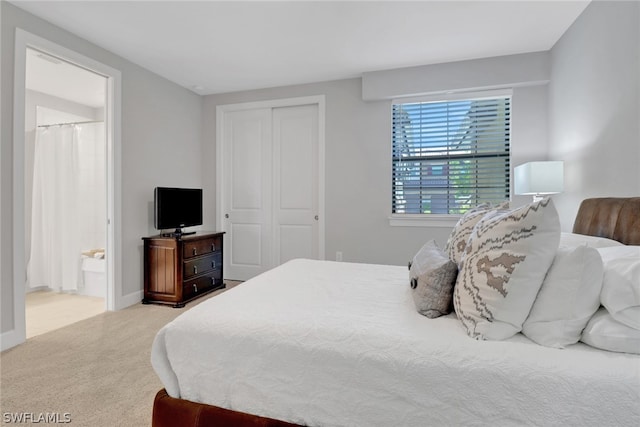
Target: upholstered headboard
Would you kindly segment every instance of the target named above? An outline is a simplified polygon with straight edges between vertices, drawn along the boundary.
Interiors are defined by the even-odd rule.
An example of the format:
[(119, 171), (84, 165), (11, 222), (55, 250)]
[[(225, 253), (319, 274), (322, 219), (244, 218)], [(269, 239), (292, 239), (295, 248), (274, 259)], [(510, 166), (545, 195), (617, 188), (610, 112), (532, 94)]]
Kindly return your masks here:
[(597, 198), (585, 199), (580, 205), (573, 228), (574, 233), (608, 238), (619, 241), (628, 245), (640, 245), (640, 197), (633, 197), (631, 198)]

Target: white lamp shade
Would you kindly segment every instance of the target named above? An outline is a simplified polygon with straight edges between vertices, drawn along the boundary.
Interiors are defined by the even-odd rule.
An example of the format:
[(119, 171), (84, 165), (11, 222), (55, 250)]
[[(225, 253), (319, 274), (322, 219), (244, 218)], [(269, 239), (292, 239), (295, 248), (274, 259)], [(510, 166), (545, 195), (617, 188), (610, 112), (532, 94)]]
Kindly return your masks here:
[(531, 195), (552, 194), (561, 193), (563, 190), (564, 174), (562, 161), (540, 161), (536, 162), (531, 162), (515, 167), (514, 172), (514, 193), (518, 195)]

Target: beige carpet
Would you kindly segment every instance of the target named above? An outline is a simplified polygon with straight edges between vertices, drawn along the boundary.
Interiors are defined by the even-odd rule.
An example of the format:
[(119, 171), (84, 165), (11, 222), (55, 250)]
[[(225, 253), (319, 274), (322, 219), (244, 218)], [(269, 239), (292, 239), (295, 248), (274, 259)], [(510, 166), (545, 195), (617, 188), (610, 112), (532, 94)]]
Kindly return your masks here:
[[(150, 365), (150, 350), (155, 335), (159, 329), (182, 312), (223, 291), (222, 290), (188, 304), (183, 310), (163, 306), (139, 304), (117, 312), (107, 312), (51, 332), (28, 339), (26, 343), (0, 354), (0, 404), (4, 426), (4, 413), (70, 413), (72, 426), (150, 426), (153, 398), (162, 385)], [(227, 282), (227, 290), (238, 282)]]

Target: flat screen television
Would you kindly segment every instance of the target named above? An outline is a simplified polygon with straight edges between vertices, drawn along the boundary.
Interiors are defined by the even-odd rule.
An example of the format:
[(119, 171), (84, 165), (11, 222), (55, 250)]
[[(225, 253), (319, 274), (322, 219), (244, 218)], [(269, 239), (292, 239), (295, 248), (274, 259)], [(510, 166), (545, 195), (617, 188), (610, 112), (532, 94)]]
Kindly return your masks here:
[(177, 235), (194, 234), (194, 232), (184, 233), (181, 228), (187, 227), (201, 225), (203, 216), (202, 213), (202, 189), (160, 187), (156, 187), (154, 191), (154, 227), (159, 230), (175, 229), (175, 231), (167, 234)]

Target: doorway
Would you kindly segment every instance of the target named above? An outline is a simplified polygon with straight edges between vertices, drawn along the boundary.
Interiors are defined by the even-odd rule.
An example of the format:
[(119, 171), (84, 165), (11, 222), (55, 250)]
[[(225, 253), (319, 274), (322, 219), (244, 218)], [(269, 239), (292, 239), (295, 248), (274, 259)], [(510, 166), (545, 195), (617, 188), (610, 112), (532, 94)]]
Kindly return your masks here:
[(27, 266), (25, 254), (26, 250), (25, 179), (25, 142), (26, 60), (28, 48), (96, 73), (106, 78), (106, 102), (104, 112), (104, 123), (106, 138), (106, 182), (107, 188), (106, 211), (106, 224), (107, 230), (105, 253), (111, 255), (106, 257), (106, 278), (107, 284), (106, 309), (113, 310), (123, 308), (121, 252), (121, 204), (120, 200), (121, 188), (121, 137), (120, 133), (121, 107), (121, 75), (120, 71), (55, 43), (20, 29), (16, 29), (15, 38), (15, 51), (13, 123), (13, 298), (13, 329), (2, 334), (2, 350), (8, 349), (25, 341), (26, 333), (25, 307)]
[(106, 310), (107, 285), (106, 276), (106, 238), (107, 232), (106, 137), (104, 124), (106, 101), (107, 78), (103, 76), (33, 48), (26, 48), (25, 102), (25, 257), (27, 270), (26, 297), (26, 339), (98, 314)]
[(218, 107), (217, 183), (218, 228), (226, 232), (225, 276), (229, 279), (246, 280), (294, 258), (324, 259), (324, 97), (320, 96)]

